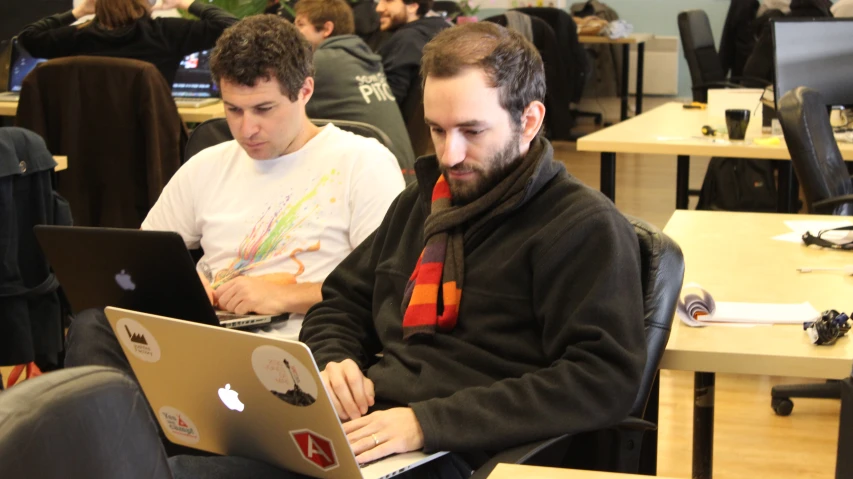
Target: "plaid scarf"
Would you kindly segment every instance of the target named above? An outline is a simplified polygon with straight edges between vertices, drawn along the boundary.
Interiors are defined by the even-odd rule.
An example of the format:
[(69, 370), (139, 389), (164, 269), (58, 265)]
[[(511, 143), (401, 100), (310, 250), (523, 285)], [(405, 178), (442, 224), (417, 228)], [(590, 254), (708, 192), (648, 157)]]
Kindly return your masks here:
[[(425, 246), (409, 279), (403, 297), (403, 340), (418, 335), (433, 336), (437, 330), (450, 331), (455, 327), (462, 295), (462, 284), (464, 276), (464, 240), (480, 230), (485, 223), (519, 206), (525, 199), (525, 192), (541, 159), (551, 160), (552, 151), (549, 143), (537, 139), (519, 165), (508, 174), (499, 184), (479, 198), (464, 206), (453, 206), (449, 185), (443, 175), (439, 175), (432, 192), (430, 215), (426, 219), (424, 226)], [(444, 310), (439, 314), (439, 300)]]

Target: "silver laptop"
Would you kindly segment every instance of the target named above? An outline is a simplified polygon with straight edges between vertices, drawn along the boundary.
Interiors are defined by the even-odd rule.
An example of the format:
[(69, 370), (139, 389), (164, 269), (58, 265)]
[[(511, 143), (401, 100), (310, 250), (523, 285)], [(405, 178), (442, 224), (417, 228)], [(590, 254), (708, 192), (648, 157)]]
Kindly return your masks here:
[(11, 56), (8, 75), (7, 91), (0, 94), (0, 101), (5, 102), (15, 102), (19, 101), (22, 84), (25, 77), (40, 63), (47, 61), (44, 59), (34, 58), (19, 45), (17, 39), (13, 39), (11, 47)]
[(220, 94), (218, 89), (213, 82), (209, 66), (209, 50), (204, 50), (185, 56), (181, 62), (172, 87), (172, 95), (178, 107), (189, 108), (198, 108), (219, 102)]
[(251, 458), (288, 470), (323, 479), (389, 478), (441, 456), (447, 452), (428, 455), (421, 452), (413, 452), (391, 456), (362, 467), (357, 463), (333, 406), (324, 387), (311, 352), (305, 344), (273, 337), (214, 327), (116, 308), (108, 307), (105, 311), (148, 401), (168, 439), (174, 443), (218, 454)]

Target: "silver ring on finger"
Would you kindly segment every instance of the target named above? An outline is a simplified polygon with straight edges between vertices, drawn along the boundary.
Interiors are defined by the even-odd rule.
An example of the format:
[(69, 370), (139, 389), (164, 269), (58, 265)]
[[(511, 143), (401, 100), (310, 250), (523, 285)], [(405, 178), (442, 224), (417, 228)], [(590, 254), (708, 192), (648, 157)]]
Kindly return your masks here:
[(377, 447), (379, 444), (380, 443), (376, 435), (377, 434), (371, 434), (371, 438), (373, 439), (374, 443), (374, 447)]

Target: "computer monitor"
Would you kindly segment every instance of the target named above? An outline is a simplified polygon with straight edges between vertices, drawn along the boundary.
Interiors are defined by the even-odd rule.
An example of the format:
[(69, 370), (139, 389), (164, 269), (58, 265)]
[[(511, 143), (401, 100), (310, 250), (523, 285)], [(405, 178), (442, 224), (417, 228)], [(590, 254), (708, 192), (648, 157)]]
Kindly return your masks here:
[(828, 106), (842, 106), (853, 105), (853, 19), (776, 19), (772, 23), (775, 69), (775, 101), (778, 109), (782, 97), (787, 92), (800, 86), (804, 86), (818, 90)]
[(210, 53), (207, 49), (186, 56), (181, 62), (172, 87), (172, 96), (176, 98), (216, 98), (220, 97), (219, 91), (212, 79), (209, 63)]
[(16, 38), (13, 42), (10, 63), (9, 78), (7, 90), (13, 92), (20, 92), (24, 78), (35, 68), (37, 64), (44, 62), (47, 59), (34, 58), (25, 50), (20, 45)]

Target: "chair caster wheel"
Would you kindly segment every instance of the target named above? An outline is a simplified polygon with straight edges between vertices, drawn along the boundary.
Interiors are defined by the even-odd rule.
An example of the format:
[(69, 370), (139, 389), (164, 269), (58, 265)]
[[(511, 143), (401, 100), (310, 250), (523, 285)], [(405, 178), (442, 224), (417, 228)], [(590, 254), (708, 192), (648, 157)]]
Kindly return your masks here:
[(794, 404), (790, 399), (786, 398), (771, 398), (771, 406), (776, 414), (776, 415), (781, 416), (787, 416), (791, 414)]

